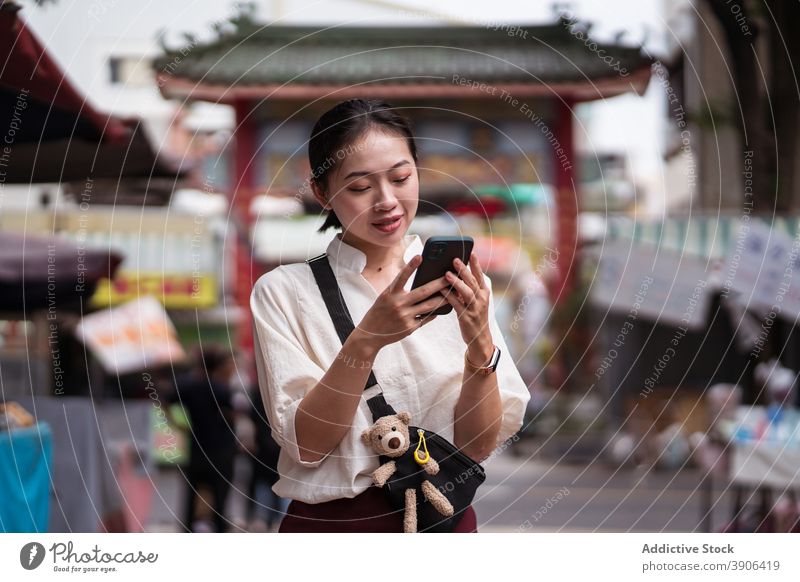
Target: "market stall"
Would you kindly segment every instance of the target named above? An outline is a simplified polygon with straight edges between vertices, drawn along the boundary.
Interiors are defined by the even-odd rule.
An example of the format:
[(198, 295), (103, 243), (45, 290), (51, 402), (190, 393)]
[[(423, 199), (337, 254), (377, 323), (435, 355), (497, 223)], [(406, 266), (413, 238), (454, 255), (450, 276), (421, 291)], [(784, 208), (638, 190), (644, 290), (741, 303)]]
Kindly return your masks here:
[(31, 426), (0, 430), (0, 511), (0, 533), (23, 532), (48, 532), (48, 513), (50, 509), (50, 474), (52, 459), (52, 432), (48, 423), (40, 422)]

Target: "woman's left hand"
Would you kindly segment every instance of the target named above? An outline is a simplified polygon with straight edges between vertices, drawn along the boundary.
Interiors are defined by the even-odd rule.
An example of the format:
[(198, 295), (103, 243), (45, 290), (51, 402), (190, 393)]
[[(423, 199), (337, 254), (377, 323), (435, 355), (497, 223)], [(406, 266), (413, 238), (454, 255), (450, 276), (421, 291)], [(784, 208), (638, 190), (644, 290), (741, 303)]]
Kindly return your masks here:
[(469, 269), (459, 258), (455, 259), (453, 265), (458, 276), (449, 271), (446, 276), (448, 281), (453, 285), (452, 293), (448, 287), (440, 291), (453, 307), (457, 314), (462, 337), (470, 350), (484, 351), (488, 345), (491, 350), (492, 342), (491, 333), (489, 327), (489, 298), (490, 292), (484, 281), (484, 277), (475, 253), (471, 253), (469, 261)]

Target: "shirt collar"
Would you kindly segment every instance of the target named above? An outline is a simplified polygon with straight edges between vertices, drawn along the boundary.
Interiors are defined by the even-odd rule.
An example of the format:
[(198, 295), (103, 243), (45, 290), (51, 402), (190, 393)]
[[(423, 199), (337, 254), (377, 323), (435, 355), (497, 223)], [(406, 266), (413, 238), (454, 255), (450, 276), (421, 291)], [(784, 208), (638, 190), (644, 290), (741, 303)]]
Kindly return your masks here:
[[(342, 232), (337, 232), (328, 245), (326, 252), (329, 261), (334, 269), (343, 268), (353, 270), (360, 274), (366, 265), (366, 256), (363, 252), (349, 244), (341, 240)], [(418, 234), (406, 234), (403, 239), (405, 245), (405, 249), (403, 257), (404, 262), (407, 263), (414, 256), (422, 253), (423, 245)]]

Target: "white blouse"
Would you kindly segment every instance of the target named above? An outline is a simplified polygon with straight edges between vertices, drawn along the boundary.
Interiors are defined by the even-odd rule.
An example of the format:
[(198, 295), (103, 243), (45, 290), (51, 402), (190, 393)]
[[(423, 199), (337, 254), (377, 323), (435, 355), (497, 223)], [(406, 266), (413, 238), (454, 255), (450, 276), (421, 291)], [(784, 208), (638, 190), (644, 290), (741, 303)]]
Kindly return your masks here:
[[(274, 437), (281, 447), (278, 465), (279, 479), (272, 489), (280, 497), (311, 503), (318, 503), (340, 498), (353, 498), (372, 485), (370, 474), (378, 467), (378, 458), (360, 439), (361, 432), (372, 424), (371, 414), (363, 396), (350, 430), (336, 448), (322, 459), (312, 462), (301, 460), (295, 430), (295, 414), (303, 396), (317, 384), (339, 353), (341, 344), (309, 265), (302, 262), (279, 266), (260, 277), (254, 285), (250, 300), (253, 317), (255, 352), (259, 384)], [(381, 348), (374, 360), (373, 371), (387, 401), (397, 411), (409, 411), (413, 424), (434, 431), (452, 442), (454, 430), (454, 410), (461, 390), (466, 344), (462, 338), (455, 310), (426, 324), (401, 340)], [(361, 273), (366, 263), (365, 253), (342, 241), (340, 231), (327, 246), (327, 255), (354, 323), (358, 324), (379, 295)], [(493, 298), (490, 294), (490, 328), (493, 341), (503, 351), (496, 372), (503, 410), (502, 425), (497, 440), (497, 447), (519, 430), (530, 394), (513, 361), (495, 318)], [(424, 249), (418, 234), (406, 234), (405, 263)], [(404, 287), (409, 292), (415, 276), (413, 272)], [(491, 291), (491, 280), (485, 275), (486, 283)]]

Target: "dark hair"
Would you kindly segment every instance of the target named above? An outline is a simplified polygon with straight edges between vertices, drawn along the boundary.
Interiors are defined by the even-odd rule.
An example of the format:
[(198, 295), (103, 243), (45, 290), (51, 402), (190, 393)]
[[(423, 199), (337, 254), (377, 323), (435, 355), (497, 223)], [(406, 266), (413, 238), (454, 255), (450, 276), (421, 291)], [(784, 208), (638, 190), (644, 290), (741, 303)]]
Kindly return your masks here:
[(224, 365), (232, 359), (232, 353), (221, 346), (217, 344), (209, 344), (204, 346), (197, 346), (196, 351), (199, 361), (198, 363), (204, 368), (200, 372), (211, 376)]
[[(417, 162), (417, 150), (415, 140), (409, 120), (403, 116), (395, 112), (387, 102), (380, 100), (351, 99), (339, 103), (324, 113), (317, 121), (312, 130), (308, 145), (308, 156), (311, 169), (311, 179), (324, 191), (327, 186), (327, 178), (330, 171), (342, 157), (339, 153), (344, 150), (370, 129), (376, 128), (395, 133), (406, 138), (408, 147), (415, 163)], [(341, 229), (342, 225), (331, 208), (319, 232), (323, 232), (332, 227)]]

